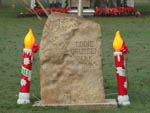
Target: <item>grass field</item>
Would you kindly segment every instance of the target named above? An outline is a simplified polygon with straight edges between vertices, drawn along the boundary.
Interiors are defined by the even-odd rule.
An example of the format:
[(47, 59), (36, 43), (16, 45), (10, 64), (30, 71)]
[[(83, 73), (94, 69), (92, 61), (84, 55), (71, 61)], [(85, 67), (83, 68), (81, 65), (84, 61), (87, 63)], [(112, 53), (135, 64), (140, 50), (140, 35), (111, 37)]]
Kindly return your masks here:
[[(21, 72), (20, 74), (22, 59), (22, 50), (24, 46), (23, 42), (26, 34), (29, 28), (33, 28), (38, 43), (40, 43), (40, 39), (42, 34), (42, 30), (44, 25), (36, 18), (16, 18), (16, 15), (26, 10), (18, 5), (15, 9), (11, 8), (10, 4), (6, 0), (4, 3), (4, 8), (0, 10), (0, 89), (0, 113), (150, 113), (150, 51), (150, 16), (145, 16), (137, 18), (135, 17), (113, 17), (105, 18), (107, 17), (93, 18), (88, 18), (91, 20), (100, 23), (102, 27), (103, 41), (103, 46), (102, 44), (103, 51), (104, 67), (105, 89), (107, 98), (117, 98), (117, 85), (115, 69), (115, 65), (114, 61), (112, 44), (116, 30), (120, 30), (124, 39), (129, 47), (130, 51), (128, 55), (128, 73), (127, 73), (129, 80), (129, 94), (131, 102), (131, 105), (126, 107), (119, 107), (115, 109), (94, 111), (75, 110), (59, 109), (52, 108), (46, 107), (32, 107), (32, 104), (40, 98), (40, 87), (39, 62), (39, 58), (37, 53), (33, 69), (32, 77), (31, 98), (31, 104), (27, 105), (18, 105), (16, 104), (18, 92), (19, 92), (20, 86)], [(143, 0), (141, 3), (140, 0), (135, 0), (136, 2), (137, 10), (143, 11), (146, 14), (150, 13), (150, 2), (147, 0)]]

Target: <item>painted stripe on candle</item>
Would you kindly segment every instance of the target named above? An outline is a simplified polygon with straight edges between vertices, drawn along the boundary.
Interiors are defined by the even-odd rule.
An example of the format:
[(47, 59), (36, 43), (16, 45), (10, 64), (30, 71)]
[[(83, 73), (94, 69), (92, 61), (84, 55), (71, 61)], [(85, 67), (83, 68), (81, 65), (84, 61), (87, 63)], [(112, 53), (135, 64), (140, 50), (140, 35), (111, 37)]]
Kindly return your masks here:
[(24, 76), (29, 77), (31, 76), (31, 71), (27, 69), (22, 66), (21, 72)]

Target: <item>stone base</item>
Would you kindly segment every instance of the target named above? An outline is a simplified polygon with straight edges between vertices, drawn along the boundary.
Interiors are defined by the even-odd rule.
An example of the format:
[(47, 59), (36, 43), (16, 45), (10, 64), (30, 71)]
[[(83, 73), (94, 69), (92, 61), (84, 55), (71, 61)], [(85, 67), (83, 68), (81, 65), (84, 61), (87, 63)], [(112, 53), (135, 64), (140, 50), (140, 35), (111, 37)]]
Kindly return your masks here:
[(42, 107), (47, 106), (59, 108), (65, 108), (75, 110), (93, 110), (108, 109), (117, 108), (117, 103), (115, 99), (106, 99), (106, 102), (104, 103), (97, 103), (93, 104), (95, 103), (89, 104), (91, 103), (87, 104), (50, 104), (46, 105), (41, 103), (43, 102), (39, 101), (37, 102), (32, 106), (44, 106)]

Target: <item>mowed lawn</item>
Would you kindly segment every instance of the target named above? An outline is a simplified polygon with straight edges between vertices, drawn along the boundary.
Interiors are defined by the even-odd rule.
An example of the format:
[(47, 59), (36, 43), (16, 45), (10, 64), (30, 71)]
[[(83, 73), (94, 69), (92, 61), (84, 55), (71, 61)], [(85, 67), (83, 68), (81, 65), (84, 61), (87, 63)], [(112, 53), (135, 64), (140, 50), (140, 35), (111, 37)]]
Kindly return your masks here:
[[(102, 47), (103, 51), (103, 56), (104, 76), (105, 90), (107, 98), (117, 98), (117, 82), (116, 77), (115, 66), (112, 43), (117, 30), (120, 30), (124, 39), (130, 50), (130, 52), (127, 56), (127, 64), (128, 68), (127, 72), (129, 83), (129, 94), (131, 102), (131, 105), (126, 107), (119, 107), (115, 109), (105, 110), (86, 111), (84, 110), (74, 110), (60, 109), (45, 107), (32, 107), (32, 104), (40, 99), (40, 81), (39, 66), (39, 57), (37, 53), (35, 59), (32, 76), (31, 97), (31, 104), (25, 105), (17, 105), (16, 103), (18, 98), (17, 96), (19, 92), (20, 86), (21, 73), (20, 73), (22, 61), (22, 50), (24, 46), (24, 38), (29, 28), (33, 28), (38, 44), (40, 41), (44, 24), (35, 17), (31, 18), (17, 18), (17, 14), (26, 11), (21, 5), (17, 4), (17, 7), (13, 9), (7, 1), (4, 2), (4, 8), (0, 10), (0, 113), (150, 113), (150, 51), (150, 16), (137, 17), (105, 17), (87, 18), (101, 24), (102, 29), (103, 41)], [(137, 10), (143, 11), (145, 15), (146, 14), (150, 14), (150, 2), (147, 0), (143, 0), (141, 3), (140, 0), (135, 0), (136, 2)]]

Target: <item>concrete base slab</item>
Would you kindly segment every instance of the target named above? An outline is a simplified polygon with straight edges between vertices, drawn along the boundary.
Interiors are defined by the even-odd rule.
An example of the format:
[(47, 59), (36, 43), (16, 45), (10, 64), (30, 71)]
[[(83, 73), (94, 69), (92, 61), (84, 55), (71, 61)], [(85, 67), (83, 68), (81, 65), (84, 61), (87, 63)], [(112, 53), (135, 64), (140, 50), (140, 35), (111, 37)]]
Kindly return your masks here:
[[(95, 14), (95, 10), (93, 9), (83, 9), (83, 15), (86, 16), (93, 16)], [(77, 14), (78, 13), (78, 9), (72, 9), (68, 11), (68, 13), (73, 14)]]
[(42, 101), (34, 102), (36, 103), (32, 106), (46, 106), (58, 108), (65, 108), (75, 110), (93, 110), (108, 109), (117, 108), (117, 103), (115, 99), (106, 99), (106, 102), (104, 103), (93, 103), (89, 104), (91, 103), (87, 104), (45, 104), (47, 105), (43, 104), (42, 105)]

